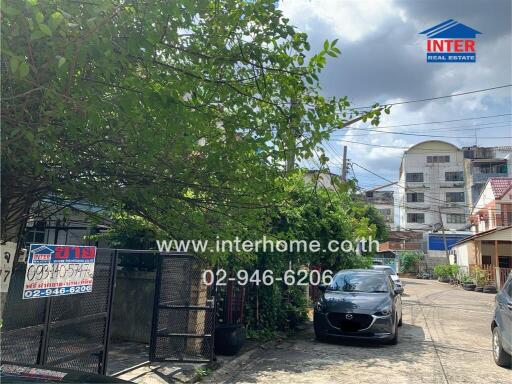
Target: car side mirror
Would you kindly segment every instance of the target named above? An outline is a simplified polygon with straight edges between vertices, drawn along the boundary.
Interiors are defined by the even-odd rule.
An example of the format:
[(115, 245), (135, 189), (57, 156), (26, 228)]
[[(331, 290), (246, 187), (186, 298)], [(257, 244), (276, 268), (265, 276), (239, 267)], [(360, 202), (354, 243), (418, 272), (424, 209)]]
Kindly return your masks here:
[(321, 292), (325, 292), (327, 288), (327, 285), (322, 283), (318, 284), (317, 288), (318, 286), (318, 288)]
[(398, 295), (403, 293), (404, 291), (403, 287), (395, 287), (394, 291), (395, 295)]

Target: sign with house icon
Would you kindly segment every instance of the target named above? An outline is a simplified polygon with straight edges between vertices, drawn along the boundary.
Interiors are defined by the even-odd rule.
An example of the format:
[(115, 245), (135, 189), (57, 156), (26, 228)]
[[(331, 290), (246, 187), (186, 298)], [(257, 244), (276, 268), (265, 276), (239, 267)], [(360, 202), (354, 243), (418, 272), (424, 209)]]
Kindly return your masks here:
[(480, 32), (453, 19), (449, 19), (435, 26), (425, 30), (419, 33), (427, 36), (427, 62), (450, 62), (454, 63), (469, 62), (476, 62), (476, 37)]
[(96, 247), (88, 246), (52, 245), (46, 244), (32, 244), (28, 254), (23, 294), (24, 299), (40, 298), (52, 296), (56, 296), (92, 292), (96, 251)]

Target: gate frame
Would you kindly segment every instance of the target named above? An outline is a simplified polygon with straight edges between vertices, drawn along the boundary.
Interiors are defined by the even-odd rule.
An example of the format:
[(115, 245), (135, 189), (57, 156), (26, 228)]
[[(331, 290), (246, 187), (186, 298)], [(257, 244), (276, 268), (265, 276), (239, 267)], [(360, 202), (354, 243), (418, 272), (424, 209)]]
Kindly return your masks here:
[[(209, 359), (197, 360), (190, 359), (156, 358), (156, 340), (158, 336), (158, 320), (161, 307), (159, 299), (162, 285), (162, 264), (165, 257), (169, 258), (173, 257), (178, 258), (194, 259), (205, 263), (207, 262), (190, 253), (182, 252), (159, 252), (158, 256), (154, 302), (153, 309), (151, 333), (150, 337), (149, 360), (152, 362), (163, 362), (200, 363), (211, 362), (216, 359), (214, 349), (214, 342), (216, 323), (217, 299), (216, 295), (217, 291), (216, 287), (217, 279), (216, 273), (213, 274), (212, 291), (211, 295), (213, 299), (213, 306), (199, 306), (187, 305), (165, 306), (167, 309), (178, 308), (187, 310), (187, 314), (189, 310), (203, 310), (212, 312), (212, 330), (210, 335), (205, 334), (201, 335), (188, 335), (183, 337), (186, 341), (190, 338), (210, 339), (211, 343), (211, 347)], [(216, 271), (216, 267), (211, 269)]]
[[(111, 254), (110, 264), (110, 279), (106, 311), (92, 314), (79, 316), (68, 319), (51, 321), (52, 305), (56, 297), (49, 297), (45, 298), (44, 321), (43, 323), (22, 328), (7, 330), (2, 330), (2, 333), (6, 332), (19, 333), (26, 329), (41, 329), (39, 346), (35, 366), (42, 366), (51, 367), (64, 362), (75, 360), (85, 355), (94, 353), (91, 349), (74, 354), (64, 356), (49, 364), (47, 360), (48, 358), (49, 341), (51, 337), (51, 330), (62, 326), (80, 323), (85, 319), (91, 318), (96, 319), (105, 318), (105, 329), (101, 351), (98, 352), (98, 369), (94, 373), (102, 375), (106, 375), (108, 360), (109, 345), (112, 316), (112, 309), (114, 297), (116, 279), (117, 259), (118, 250), (109, 248), (97, 248), (104, 250), (110, 250)], [(2, 363), (13, 364), (17, 364), (21, 362), (2, 360)], [(76, 370), (80, 372), (89, 372), (87, 371)], [(40, 299), (31, 299), (35, 301)]]

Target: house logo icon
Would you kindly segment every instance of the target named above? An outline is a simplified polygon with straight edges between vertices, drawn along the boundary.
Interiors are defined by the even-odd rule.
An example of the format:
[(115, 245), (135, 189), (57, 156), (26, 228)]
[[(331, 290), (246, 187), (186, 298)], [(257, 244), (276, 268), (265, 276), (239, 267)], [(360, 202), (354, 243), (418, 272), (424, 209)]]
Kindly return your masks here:
[(437, 62), (466, 63), (470, 62), (474, 63), (476, 60), (476, 35), (482, 33), (452, 19), (446, 21), (419, 33), (427, 36), (427, 62)]
[(35, 264), (43, 263), (47, 263), (51, 262), (52, 256), (54, 252), (52, 249), (43, 245), (37, 248), (30, 251), (31, 255), (30, 256), (30, 261)]

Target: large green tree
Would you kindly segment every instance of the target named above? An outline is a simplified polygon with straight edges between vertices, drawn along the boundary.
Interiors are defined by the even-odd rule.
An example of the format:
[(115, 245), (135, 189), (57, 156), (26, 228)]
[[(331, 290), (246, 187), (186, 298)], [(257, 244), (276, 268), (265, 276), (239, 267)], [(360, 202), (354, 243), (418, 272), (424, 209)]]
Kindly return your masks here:
[[(222, 234), (245, 229), (260, 216), (261, 210), (279, 203), (274, 181), (292, 168), (294, 163), (311, 156), (316, 145), (351, 119), (363, 117), (351, 109), (346, 98), (325, 98), (319, 95), (318, 76), (329, 56), (337, 56), (339, 51), (334, 42), (326, 42), (320, 52), (311, 55), (306, 35), (296, 30), (274, 5), (274, 1), (212, 0), (97, 1), (87, 2), (60, 0), (3, 0), (2, 5), (2, 182), (1, 239), (17, 241), (31, 206), (46, 196), (57, 195), (73, 200), (83, 199), (114, 209), (122, 209), (145, 218), (176, 238)], [(375, 122), (381, 110), (377, 106), (363, 116)]]

